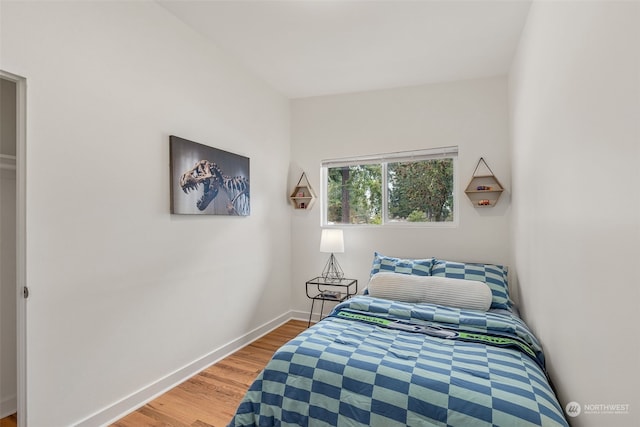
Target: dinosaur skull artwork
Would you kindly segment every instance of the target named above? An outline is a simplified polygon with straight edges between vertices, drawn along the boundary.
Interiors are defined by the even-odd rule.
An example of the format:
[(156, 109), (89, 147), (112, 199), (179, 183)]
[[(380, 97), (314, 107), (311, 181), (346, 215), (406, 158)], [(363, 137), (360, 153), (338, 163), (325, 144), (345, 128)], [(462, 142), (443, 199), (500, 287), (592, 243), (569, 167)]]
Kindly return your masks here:
[(221, 184), (218, 176), (213, 173), (217, 168), (215, 164), (205, 160), (201, 160), (196, 163), (194, 167), (182, 174), (179, 182), (183, 191), (188, 194), (190, 191), (197, 190), (201, 183), (203, 186), (203, 195), (197, 202), (197, 207), (200, 211), (204, 211), (210, 203), (214, 200), (218, 193)]
[[(170, 134), (170, 188), (171, 214), (221, 215), (250, 216), (250, 162), (248, 157), (243, 156), (184, 139)], [(225, 174), (224, 171), (234, 173), (231, 175)]]

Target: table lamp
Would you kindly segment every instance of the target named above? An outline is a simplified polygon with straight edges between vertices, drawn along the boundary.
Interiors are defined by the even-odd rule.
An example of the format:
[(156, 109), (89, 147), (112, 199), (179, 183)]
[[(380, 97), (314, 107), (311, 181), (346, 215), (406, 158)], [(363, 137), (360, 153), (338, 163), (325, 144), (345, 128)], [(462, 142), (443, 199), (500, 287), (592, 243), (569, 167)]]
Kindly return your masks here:
[(333, 253), (344, 253), (344, 247), (343, 230), (339, 229), (323, 229), (321, 234), (320, 251), (322, 252), (331, 254), (322, 273), (322, 278), (328, 281), (337, 281), (343, 278), (344, 274)]

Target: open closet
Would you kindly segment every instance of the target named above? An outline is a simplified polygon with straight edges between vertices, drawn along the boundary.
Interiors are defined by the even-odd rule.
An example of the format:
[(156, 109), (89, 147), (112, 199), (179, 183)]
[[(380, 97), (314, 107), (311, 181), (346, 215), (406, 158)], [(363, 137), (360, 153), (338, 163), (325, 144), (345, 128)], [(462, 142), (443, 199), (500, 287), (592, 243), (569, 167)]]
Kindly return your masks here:
[(4, 418), (16, 413), (17, 409), (17, 290), (16, 238), (16, 194), (17, 102), (17, 86), (15, 82), (0, 77), (0, 418)]

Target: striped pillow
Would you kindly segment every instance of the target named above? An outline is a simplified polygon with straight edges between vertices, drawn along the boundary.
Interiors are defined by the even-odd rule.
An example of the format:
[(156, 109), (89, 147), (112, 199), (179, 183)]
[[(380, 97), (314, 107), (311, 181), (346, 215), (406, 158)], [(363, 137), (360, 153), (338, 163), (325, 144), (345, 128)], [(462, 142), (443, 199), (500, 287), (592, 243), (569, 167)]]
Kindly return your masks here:
[(369, 295), (373, 297), (412, 303), (428, 303), (448, 306), (457, 308), (486, 311), (490, 308), (492, 301), (492, 294), (490, 289), (485, 283), (478, 281), (429, 276), (419, 276), (385, 272), (380, 272), (371, 277), (368, 286)]
[(507, 276), (508, 272), (508, 268), (498, 265), (474, 263), (467, 263), (439, 260), (435, 260), (431, 272), (433, 276), (471, 280), (481, 281), (487, 284), (491, 290), (492, 294), (492, 299), (491, 308), (496, 309), (501, 309), (512, 310), (512, 302), (509, 296)]
[(431, 270), (434, 260), (433, 258), (423, 259), (405, 259), (385, 256), (375, 251), (372, 267), (371, 276), (381, 271), (393, 272), (410, 275), (427, 276), (431, 275)]

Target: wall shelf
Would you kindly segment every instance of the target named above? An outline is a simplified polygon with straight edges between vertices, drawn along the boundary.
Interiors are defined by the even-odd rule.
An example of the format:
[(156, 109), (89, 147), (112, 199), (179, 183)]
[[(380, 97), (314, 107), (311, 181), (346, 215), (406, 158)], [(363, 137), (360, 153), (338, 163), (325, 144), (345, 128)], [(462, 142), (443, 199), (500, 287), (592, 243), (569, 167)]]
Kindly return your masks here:
[(290, 196), (290, 200), (295, 209), (300, 209), (304, 210), (309, 209), (313, 206), (316, 198), (315, 194), (312, 188), (309, 183), (305, 173), (303, 172), (296, 186)]
[[(486, 207), (493, 207), (498, 201), (504, 189), (487, 164), (485, 160), (481, 157), (477, 164), (471, 179), (465, 191), (467, 196), (475, 207), (483, 208)], [(480, 175), (476, 175), (482, 162), (488, 171), (488, 173)]]

